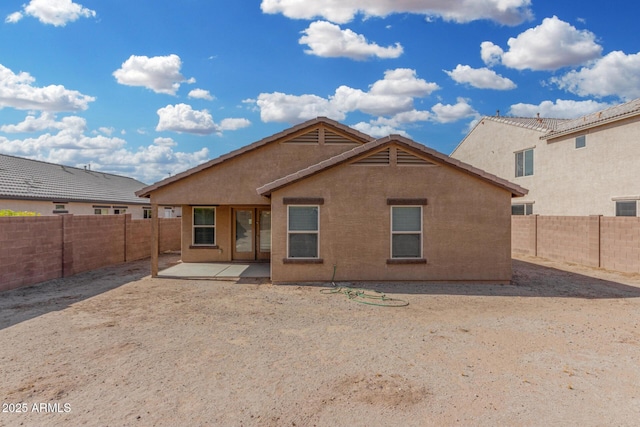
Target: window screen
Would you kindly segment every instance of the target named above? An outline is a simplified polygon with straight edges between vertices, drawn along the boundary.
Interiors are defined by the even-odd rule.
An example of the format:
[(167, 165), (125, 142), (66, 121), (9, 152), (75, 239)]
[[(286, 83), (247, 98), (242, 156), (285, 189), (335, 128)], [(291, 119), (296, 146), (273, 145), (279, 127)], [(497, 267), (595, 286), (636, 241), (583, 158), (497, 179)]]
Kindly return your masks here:
[(626, 216), (633, 217), (637, 216), (637, 203), (634, 199), (634, 201), (616, 201), (616, 216)]
[(288, 258), (318, 258), (318, 251), (319, 241), (318, 237), (319, 231), (319, 206), (288, 206)]
[(422, 207), (418, 206), (393, 206), (391, 209), (392, 224), (391, 229), (392, 234), (391, 251), (392, 258), (420, 258), (422, 253)]
[(193, 245), (215, 245), (215, 208), (202, 207), (193, 208)]
[(581, 135), (581, 136), (576, 137), (575, 142), (575, 148), (582, 148), (586, 146), (586, 137), (585, 135)]

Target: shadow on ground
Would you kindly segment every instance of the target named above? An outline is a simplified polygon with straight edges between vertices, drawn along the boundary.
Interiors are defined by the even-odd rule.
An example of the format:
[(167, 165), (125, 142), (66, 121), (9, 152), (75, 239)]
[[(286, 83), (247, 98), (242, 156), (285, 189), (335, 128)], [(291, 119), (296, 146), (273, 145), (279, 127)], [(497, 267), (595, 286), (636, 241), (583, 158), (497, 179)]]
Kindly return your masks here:
[[(561, 298), (603, 299), (626, 298), (640, 298), (640, 275), (628, 275), (632, 282), (639, 285), (628, 285), (612, 280), (607, 280), (570, 271), (555, 268), (535, 263), (513, 259), (513, 275), (511, 283), (507, 285), (480, 283), (470, 284), (435, 282), (337, 282), (336, 286), (345, 286), (368, 289), (384, 293), (390, 296), (394, 294), (456, 295), (510, 297), (538, 297)], [(312, 285), (326, 288), (331, 287), (331, 283), (327, 282)], [(624, 277), (621, 273), (608, 272), (611, 276)], [(593, 272), (605, 271), (593, 269)]]
[[(7, 291), (0, 292), (0, 330), (16, 324), (50, 312), (63, 310), (72, 304), (95, 296), (143, 278), (150, 275), (150, 263), (149, 258), (81, 273), (70, 277), (54, 279), (37, 284)], [(165, 268), (179, 261), (180, 254), (162, 254), (159, 261), (161, 268)]]

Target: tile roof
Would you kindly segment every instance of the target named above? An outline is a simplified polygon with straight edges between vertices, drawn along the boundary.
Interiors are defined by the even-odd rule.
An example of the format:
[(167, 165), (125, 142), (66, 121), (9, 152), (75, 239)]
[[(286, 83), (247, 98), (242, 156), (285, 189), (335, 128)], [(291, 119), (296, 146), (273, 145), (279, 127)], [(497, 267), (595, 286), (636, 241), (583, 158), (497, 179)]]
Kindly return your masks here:
[(0, 154), (0, 198), (9, 199), (90, 202), (103, 202), (149, 205), (149, 201), (135, 196), (135, 192), (143, 188), (145, 184), (132, 178), (95, 171), (82, 169), (12, 156)]
[(545, 132), (554, 131), (566, 122), (571, 121), (567, 119), (549, 118), (542, 118), (534, 117), (536, 118), (519, 117), (497, 116), (486, 116), (481, 120), (489, 120), (501, 123), (511, 124), (512, 125)]
[(413, 150), (436, 162), (450, 166), (497, 186), (507, 190), (515, 197), (523, 196), (529, 192), (520, 186), (450, 157), (407, 138), (399, 135), (391, 135), (367, 143), (289, 175), (276, 180), (257, 189), (258, 194), (265, 196), (270, 196), (272, 192), (320, 172), (341, 164), (373, 150), (395, 143)]
[(621, 104), (575, 119), (565, 121), (546, 135), (541, 139), (549, 139), (584, 129), (623, 119), (629, 117), (640, 115), (640, 97), (631, 101)]
[(326, 124), (360, 140), (363, 143), (373, 140), (374, 138), (329, 118), (325, 117), (317, 117), (317, 118), (309, 120), (253, 143), (211, 160), (200, 165), (141, 189), (136, 194), (141, 197), (150, 197), (151, 192), (174, 182), (182, 179), (248, 152), (252, 151), (279, 139), (284, 138), (302, 130), (320, 124)]

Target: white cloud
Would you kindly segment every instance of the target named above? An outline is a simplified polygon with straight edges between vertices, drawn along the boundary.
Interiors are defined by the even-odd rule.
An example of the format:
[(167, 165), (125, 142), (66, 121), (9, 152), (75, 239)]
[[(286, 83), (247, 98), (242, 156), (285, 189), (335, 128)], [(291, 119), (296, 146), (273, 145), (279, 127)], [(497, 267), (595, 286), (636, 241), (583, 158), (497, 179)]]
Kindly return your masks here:
[(411, 136), (404, 130), (388, 125), (377, 125), (371, 122), (360, 122), (356, 124), (349, 127), (351, 127), (359, 131), (371, 136), (375, 138), (381, 138), (393, 134), (398, 134), (407, 137)]
[(414, 98), (425, 97), (440, 88), (437, 84), (428, 82), (417, 77), (415, 70), (402, 68), (386, 71), (384, 78), (371, 85), (368, 91), (352, 88), (344, 85), (337, 88), (334, 95), (327, 98), (309, 94), (299, 96), (286, 94), (277, 92), (260, 94), (256, 102), (261, 114), (261, 118), (265, 123), (274, 121), (294, 123), (320, 116), (327, 116), (337, 120), (344, 120), (348, 112), (358, 111), (373, 115), (392, 115), (412, 110)]
[(33, 114), (29, 114), (24, 121), (17, 124), (4, 125), (0, 126), (0, 131), (7, 133), (29, 133), (40, 132), (49, 129), (55, 129), (58, 122), (55, 121), (55, 115), (47, 112), (42, 112), (38, 118)]
[(130, 86), (141, 86), (152, 90), (157, 93), (175, 95), (181, 84), (182, 83), (191, 83), (195, 82), (194, 78), (186, 80), (180, 72), (182, 64), (180, 57), (178, 55), (172, 54), (167, 56), (160, 56), (152, 57), (131, 55), (122, 65), (121, 68), (112, 72), (118, 83)]
[(448, 71), (444, 70), (456, 83), (468, 84), (476, 88), (485, 89), (508, 90), (516, 88), (516, 84), (508, 78), (500, 76), (494, 71), (487, 68), (474, 69), (467, 65), (458, 64), (454, 70)]
[(248, 119), (242, 118), (224, 118), (220, 123), (219, 127), (221, 131), (233, 130), (237, 130), (243, 128), (245, 128), (251, 125), (251, 123)]
[(337, 25), (324, 21), (317, 21), (310, 24), (308, 28), (303, 31), (304, 36), (299, 39), (299, 43), (308, 45), (309, 49), (305, 50), (305, 53), (322, 57), (345, 57), (357, 60), (364, 60), (370, 57), (385, 58), (396, 58), (403, 54), (403, 47), (398, 42), (394, 46), (384, 47), (368, 42), (364, 36), (356, 33), (348, 29), (343, 30)]
[(613, 95), (623, 99), (628, 100), (640, 97), (640, 53), (626, 55), (623, 51), (615, 51), (579, 70), (572, 71), (561, 77), (551, 79), (552, 83), (556, 84), (561, 88), (581, 96), (590, 96), (601, 97)]
[(99, 135), (90, 137), (86, 135), (87, 129), (85, 119), (75, 116), (66, 117), (57, 122), (54, 117), (43, 113), (42, 122), (46, 122), (48, 126), (38, 126), (34, 131), (49, 129), (57, 129), (58, 133), (46, 133), (35, 137), (13, 140), (0, 136), (0, 152), (45, 161), (79, 167), (90, 164), (93, 170), (96, 170), (130, 176), (147, 183), (151, 183), (167, 177), (168, 174), (175, 174), (208, 160), (209, 153), (206, 147), (192, 153), (177, 152), (172, 149), (177, 145), (171, 138), (156, 138), (152, 144), (133, 151), (127, 148), (127, 142), (123, 139)]
[(330, 100), (320, 97), (316, 95), (306, 94), (299, 96), (276, 92), (272, 93), (263, 93), (259, 95), (256, 104), (260, 111), (261, 120), (264, 122), (278, 122), (297, 123), (320, 116), (325, 116), (330, 117), (336, 120), (344, 120), (346, 116), (344, 112), (332, 104)]
[(537, 105), (521, 103), (512, 105), (508, 114), (513, 116), (522, 117), (535, 117), (539, 113), (541, 117), (552, 118), (561, 118), (570, 119), (579, 117), (593, 113), (607, 108), (611, 106), (610, 104), (598, 102), (591, 100), (582, 101), (564, 100), (559, 99), (554, 102), (549, 100), (544, 101)]
[(471, 117), (475, 118), (479, 116), (478, 112), (473, 109), (468, 103), (468, 101), (462, 98), (458, 98), (457, 103), (452, 105), (450, 104), (445, 105), (441, 103), (434, 105), (431, 109), (435, 115), (433, 120), (440, 123), (451, 123), (466, 118)]
[(346, 23), (352, 20), (357, 14), (361, 13), (366, 17), (383, 17), (396, 13), (411, 13), (423, 15), (428, 18), (435, 16), (440, 17), (445, 20), (463, 23), (481, 19), (486, 19), (509, 25), (517, 25), (533, 16), (530, 8), (531, 0), (373, 0), (364, 1), (360, 0), (262, 0), (261, 6), (262, 12), (272, 14), (281, 13), (289, 18), (298, 19), (311, 19), (320, 17), (335, 23)]
[(70, 0), (31, 0), (29, 4), (23, 5), (23, 12), (15, 12), (7, 16), (5, 22), (10, 23), (15, 23), (22, 19), (25, 14), (37, 18), (41, 23), (57, 26), (65, 26), (68, 22), (72, 22), (82, 17), (96, 17), (96, 12)]
[(489, 66), (493, 66), (499, 64), (504, 53), (503, 49), (493, 43), (489, 41), (485, 41), (481, 43), (481, 57), (485, 64)]
[[(541, 25), (527, 30), (516, 37), (508, 40), (509, 50), (502, 55), (502, 62), (505, 66), (521, 70), (525, 69), (538, 70), (555, 70), (563, 67), (579, 65), (599, 57), (603, 47), (596, 43), (594, 34), (586, 30), (579, 30), (554, 16), (544, 19)], [(495, 58), (497, 51), (494, 46), (485, 45), (485, 54), (490, 58)]]
[(207, 135), (215, 133), (219, 134), (225, 131), (241, 129), (252, 124), (249, 120), (241, 118), (231, 118), (223, 119), (219, 125), (215, 123), (210, 113), (206, 110), (194, 110), (190, 105), (184, 104), (179, 104), (175, 105), (168, 105), (157, 110), (159, 121), (155, 131), (171, 131), (181, 133), (187, 133), (199, 135)]
[(95, 101), (94, 97), (84, 95), (77, 91), (69, 90), (60, 85), (52, 85), (44, 87), (36, 87), (32, 84), (36, 81), (30, 74), (23, 72), (16, 74), (4, 66), (0, 65), (0, 109), (4, 107), (10, 107), (22, 110), (34, 110), (55, 112), (87, 110), (89, 102)]
[(210, 101), (214, 99), (214, 98), (210, 93), (208, 90), (200, 89), (194, 89), (189, 92), (188, 97), (191, 98), (208, 100)]

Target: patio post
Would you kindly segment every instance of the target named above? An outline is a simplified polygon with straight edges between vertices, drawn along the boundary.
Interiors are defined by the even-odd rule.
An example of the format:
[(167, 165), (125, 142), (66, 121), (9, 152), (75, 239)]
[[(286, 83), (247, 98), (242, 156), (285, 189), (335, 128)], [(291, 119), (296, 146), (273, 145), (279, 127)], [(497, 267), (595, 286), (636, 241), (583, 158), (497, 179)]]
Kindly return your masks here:
[(158, 264), (159, 254), (159, 216), (158, 205), (152, 202), (151, 229), (151, 277), (158, 277), (159, 268)]

